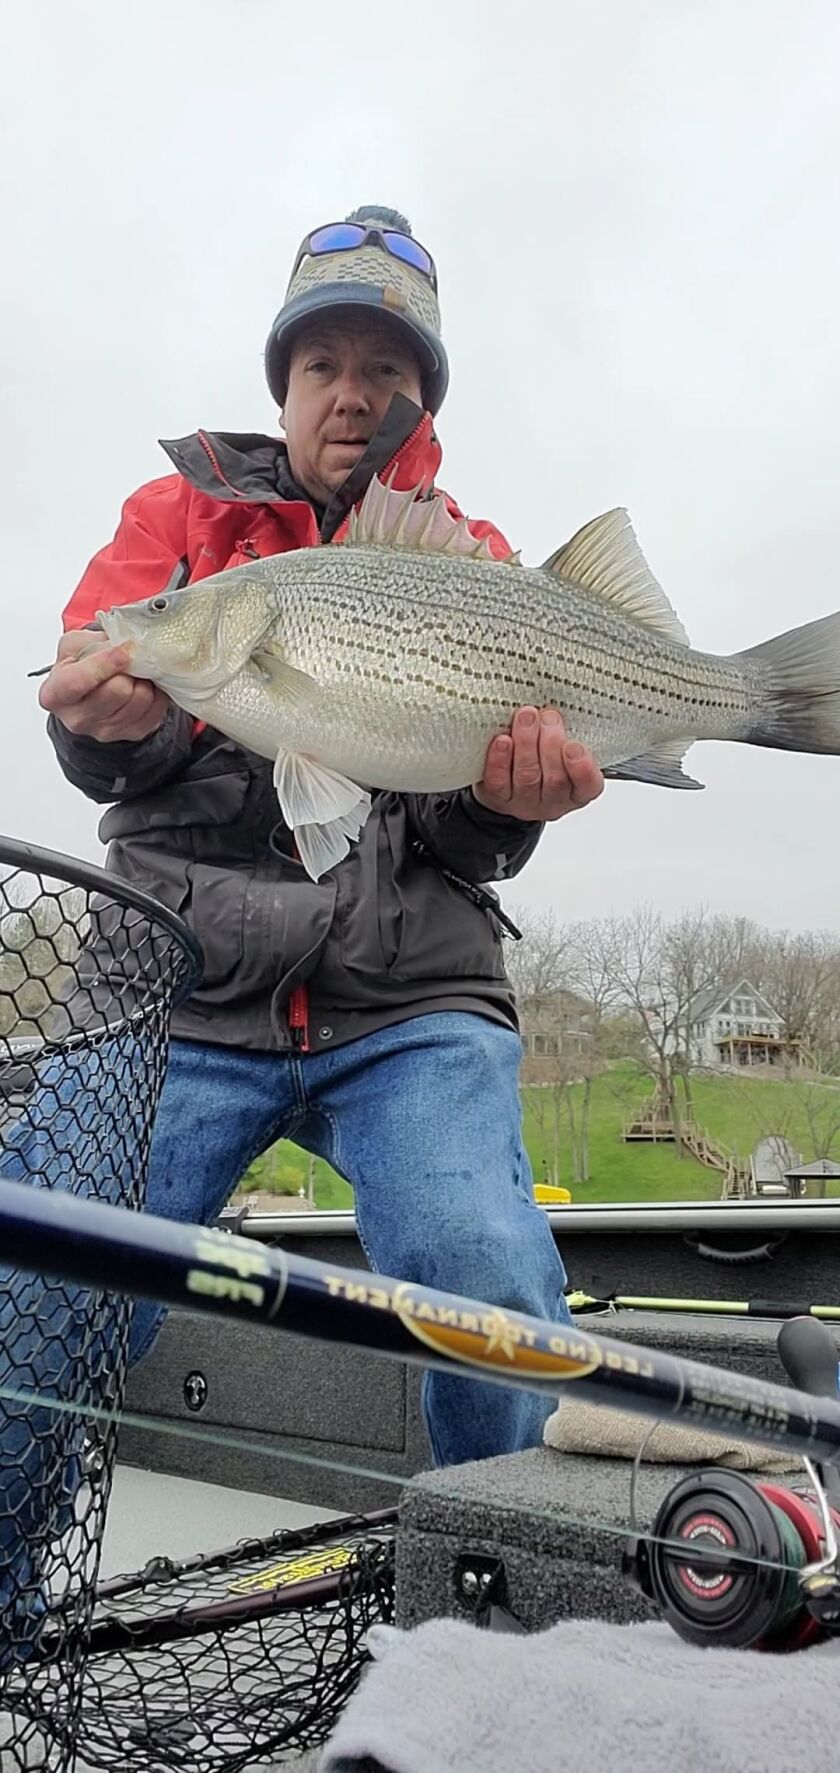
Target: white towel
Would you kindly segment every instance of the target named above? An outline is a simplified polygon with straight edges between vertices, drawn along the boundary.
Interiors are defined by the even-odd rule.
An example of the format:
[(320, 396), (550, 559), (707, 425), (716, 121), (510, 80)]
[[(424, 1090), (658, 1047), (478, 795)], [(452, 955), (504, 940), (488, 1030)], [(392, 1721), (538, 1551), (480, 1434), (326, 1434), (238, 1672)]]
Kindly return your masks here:
[(375, 1658), (337, 1725), (321, 1759), (318, 1773), (837, 1773), (840, 1758), (840, 1641), (787, 1656), (689, 1646), (661, 1622), (625, 1627), (596, 1621), (567, 1621), (530, 1637), (485, 1631), (461, 1620), (428, 1621), (407, 1634), (379, 1625), (368, 1636)]

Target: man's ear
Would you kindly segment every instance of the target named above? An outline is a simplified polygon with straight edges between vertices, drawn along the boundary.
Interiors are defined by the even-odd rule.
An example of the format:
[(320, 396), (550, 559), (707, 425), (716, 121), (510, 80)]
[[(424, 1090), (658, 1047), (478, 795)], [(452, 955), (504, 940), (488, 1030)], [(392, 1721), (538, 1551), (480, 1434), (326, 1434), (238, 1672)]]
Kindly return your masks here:
[(278, 427), (281, 432), (285, 432), (285, 417), (284, 410), (282, 407), (278, 414)]

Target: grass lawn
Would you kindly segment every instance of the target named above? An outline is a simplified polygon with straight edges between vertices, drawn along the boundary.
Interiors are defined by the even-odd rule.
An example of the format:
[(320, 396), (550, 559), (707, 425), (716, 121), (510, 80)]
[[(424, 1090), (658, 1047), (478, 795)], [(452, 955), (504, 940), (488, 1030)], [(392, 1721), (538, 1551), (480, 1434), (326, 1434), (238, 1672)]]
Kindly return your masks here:
[[(590, 1125), (590, 1182), (573, 1183), (567, 1127), (561, 1126), (561, 1183), (571, 1188), (575, 1202), (667, 1199), (714, 1199), (720, 1197), (721, 1175), (689, 1156), (679, 1157), (673, 1145), (624, 1144), (621, 1128), (632, 1112), (650, 1094), (650, 1083), (627, 1068), (605, 1072), (593, 1085)], [(746, 1161), (761, 1136), (783, 1134), (807, 1162), (818, 1153), (840, 1158), (840, 1085), (721, 1076), (692, 1078), (693, 1119), (724, 1148)], [(552, 1091), (531, 1089), (524, 1091), (526, 1140), (538, 1181), (544, 1177), (544, 1160), (552, 1160), (552, 1105), (539, 1101)], [(572, 1093), (577, 1114), (583, 1086), (574, 1086)], [(840, 1193), (840, 1183), (828, 1183), (828, 1194)]]
[[(624, 1123), (650, 1092), (649, 1081), (626, 1067), (605, 1072), (593, 1085), (590, 1125), (590, 1182), (573, 1183), (567, 1119), (561, 1118), (560, 1181), (571, 1190), (575, 1202), (719, 1199), (721, 1175), (689, 1157), (679, 1158), (671, 1145), (625, 1144), (621, 1136)], [(747, 1158), (761, 1136), (781, 1132), (808, 1159), (828, 1146), (831, 1155), (840, 1158), (840, 1087), (776, 1080), (768, 1081), (728, 1076), (692, 1079), (695, 1119), (705, 1131), (742, 1158)], [(253, 1189), (292, 1195), (308, 1187), (309, 1157), (290, 1142), (280, 1142), (251, 1168), (241, 1190), (243, 1195)], [(523, 1092), (526, 1141), (536, 1180), (542, 1180), (553, 1151), (553, 1091), (531, 1087)], [(321, 1210), (352, 1207), (352, 1189), (325, 1162), (315, 1160), (315, 1203)], [(581, 1085), (572, 1090), (576, 1113), (580, 1107)], [(840, 1183), (828, 1184), (829, 1194), (840, 1194)]]

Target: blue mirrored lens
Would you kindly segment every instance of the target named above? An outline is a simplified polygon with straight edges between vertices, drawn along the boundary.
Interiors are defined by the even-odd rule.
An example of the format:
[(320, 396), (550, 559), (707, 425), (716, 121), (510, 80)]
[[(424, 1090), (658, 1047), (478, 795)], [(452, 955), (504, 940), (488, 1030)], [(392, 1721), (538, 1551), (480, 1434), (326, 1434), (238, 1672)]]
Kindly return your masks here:
[(433, 275), (433, 265), (429, 254), (418, 242), (406, 236), (388, 231), (383, 236), (392, 254), (428, 276)]
[(358, 224), (348, 223), (337, 223), (324, 226), (312, 233), (309, 243), (310, 251), (316, 254), (348, 249), (360, 245), (366, 234), (365, 228)]

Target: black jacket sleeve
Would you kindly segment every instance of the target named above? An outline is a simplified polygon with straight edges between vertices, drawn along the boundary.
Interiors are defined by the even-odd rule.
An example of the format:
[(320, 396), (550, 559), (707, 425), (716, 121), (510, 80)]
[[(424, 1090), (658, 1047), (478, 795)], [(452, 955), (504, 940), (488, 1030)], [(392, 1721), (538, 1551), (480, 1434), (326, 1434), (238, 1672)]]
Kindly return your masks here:
[(191, 753), (192, 717), (173, 705), (160, 728), (143, 740), (106, 743), (90, 737), (73, 734), (53, 715), (48, 716), (47, 731), (65, 778), (92, 800), (99, 803), (116, 802), (136, 798), (175, 779), (187, 764)]
[(441, 864), (465, 880), (476, 884), (512, 878), (517, 875), (535, 850), (544, 827), (542, 823), (517, 820), (484, 808), (469, 788), (455, 794), (409, 795), (405, 797), (409, 820), (419, 839)]

